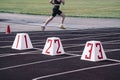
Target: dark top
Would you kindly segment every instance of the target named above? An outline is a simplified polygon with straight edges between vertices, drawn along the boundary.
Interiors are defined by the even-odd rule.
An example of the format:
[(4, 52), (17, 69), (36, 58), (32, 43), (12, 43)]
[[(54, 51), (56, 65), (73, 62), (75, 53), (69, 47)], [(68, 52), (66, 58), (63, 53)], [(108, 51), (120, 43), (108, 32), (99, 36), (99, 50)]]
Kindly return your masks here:
[(57, 4), (61, 4), (61, 0), (54, 0), (54, 3)]
[(57, 14), (60, 15), (61, 15), (62, 11), (60, 10), (59, 10), (61, 2), (61, 0), (54, 0), (54, 4), (60, 4), (58, 5), (54, 5), (52, 15), (54, 18)]

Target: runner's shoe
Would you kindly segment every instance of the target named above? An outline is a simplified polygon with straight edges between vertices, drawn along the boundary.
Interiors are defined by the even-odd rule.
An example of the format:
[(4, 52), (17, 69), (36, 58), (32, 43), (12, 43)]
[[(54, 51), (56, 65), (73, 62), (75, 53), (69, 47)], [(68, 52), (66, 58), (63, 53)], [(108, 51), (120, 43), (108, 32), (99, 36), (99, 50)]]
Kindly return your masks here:
[(60, 29), (67, 29), (62, 25), (60, 25)]
[(41, 31), (45, 31), (45, 26), (41, 26)]

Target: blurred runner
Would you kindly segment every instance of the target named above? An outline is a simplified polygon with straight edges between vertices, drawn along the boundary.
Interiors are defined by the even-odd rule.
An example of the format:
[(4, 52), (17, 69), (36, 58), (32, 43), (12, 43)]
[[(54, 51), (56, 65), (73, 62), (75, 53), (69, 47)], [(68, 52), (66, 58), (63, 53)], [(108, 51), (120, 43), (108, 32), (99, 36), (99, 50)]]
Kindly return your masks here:
[(59, 27), (62, 29), (65, 29), (64, 24), (65, 17), (64, 13), (60, 10), (60, 5), (63, 4), (64, 6), (65, 2), (64, 0), (50, 0), (50, 2), (53, 6), (54, 5), (52, 12), (52, 14), (45, 22), (41, 27), (42, 31), (46, 30), (45, 29), (45, 28), (50, 21), (53, 20), (53, 19), (56, 15), (60, 15), (62, 18), (61, 23)]

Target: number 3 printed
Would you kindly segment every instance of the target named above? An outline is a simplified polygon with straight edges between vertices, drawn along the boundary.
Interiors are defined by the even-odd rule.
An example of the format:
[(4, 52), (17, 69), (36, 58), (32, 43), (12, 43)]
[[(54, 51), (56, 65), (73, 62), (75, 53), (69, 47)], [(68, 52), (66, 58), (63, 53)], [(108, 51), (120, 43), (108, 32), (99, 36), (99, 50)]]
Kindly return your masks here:
[[(98, 55), (98, 59), (103, 59), (102, 48), (100, 43), (96, 43), (95, 46), (95, 47), (99, 49), (99, 53), (101, 54)], [(90, 47), (89, 53), (89, 57), (88, 55), (85, 55), (86, 60), (87, 59), (91, 59), (92, 52), (93, 48), (93, 44), (92, 43), (88, 43), (87, 46), (88, 47)]]
[(88, 48), (90, 45), (89, 56), (86, 55), (85, 58), (87, 59), (91, 59), (92, 50), (93, 48), (93, 44), (89, 43), (87, 45)]
[(100, 48), (99, 49), (100, 55), (98, 55), (98, 59), (103, 59), (103, 57), (101, 47), (100, 43), (96, 43), (96, 47)]

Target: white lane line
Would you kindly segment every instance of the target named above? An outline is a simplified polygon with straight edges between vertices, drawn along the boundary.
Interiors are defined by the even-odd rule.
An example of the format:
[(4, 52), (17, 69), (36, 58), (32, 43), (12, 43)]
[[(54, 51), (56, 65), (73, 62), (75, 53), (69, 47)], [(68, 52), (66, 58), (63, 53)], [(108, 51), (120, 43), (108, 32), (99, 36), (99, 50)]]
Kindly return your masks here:
[[(30, 52), (17, 53), (13, 53), (9, 54), (11, 53), (7, 54), (9, 53), (5, 54), (0, 54), (0, 57), (4, 57), (13, 56), (24, 54), (36, 54), (33, 52), (37, 52), (35, 51), (28, 51)], [(120, 49), (109, 49), (104, 52), (109, 52), (120, 51)], [(67, 51), (66, 54), (68, 53), (69, 55), (75, 52), (83, 52), (81, 50), (79, 51)], [(44, 49), (37, 48), (33, 48), (40, 51), (42, 51)], [(69, 46), (72, 47), (77, 47), (75, 46)], [(70, 48), (68, 47), (63, 47), (66, 48)], [(78, 54), (74, 54), (72, 55), (76, 55)], [(79, 45), (78, 44), (78, 46), (79, 46)]]
[(10, 48), (12, 46), (10, 45), (6, 46), (1, 46), (0, 48)]
[[(101, 43), (105, 44), (109, 44), (107, 45), (112, 44), (114, 45), (115, 44), (120, 44), (120, 42), (116, 42), (120, 40), (113, 40), (111, 41), (106, 41)], [(46, 43), (41, 41), (39, 42), (35, 42), (31, 44), (39, 46), (41, 44), (45, 44)], [(8, 48), (12, 46), (10, 45), (6, 46), (1, 46), (0, 48)], [(71, 47), (78, 44), (69, 44)], [(80, 46), (84, 46), (86, 44), (79, 44), (79, 45)], [(11, 42), (9, 41), (4, 41), (7, 42)], [(62, 41), (64, 41), (63, 39)], [(73, 40), (74, 40), (74, 39), (73, 38)], [(43, 45), (43, 46), (44, 46), (45, 45)], [(68, 45), (68, 47), (69, 47), (69, 46)]]
[(120, 51), (120, 49), (108, 49), (104, 52), (109, 52)]
[(37, 51), (29, 51), (18, 53), (8, 53), (4, 54), (6, 53), (2, 53), (1, 52), (0, 57), (6, 57), (19, 55), (30, 54), (38, 54), (35, 52), (40, 51), (42, 51), (44, 49), (38, 48), (32, 48)]
[[(92, 36), (89, 36), (85, 37), (76, 37), (78, 38), (74, 37), (76, 38), (63, 39), (61, 41), (74, 40), (85, 40), (86, 38), (89, 39), (87, 38), (95, 39), (93, 38), (97, 39), (101, 39), (101, 37)], [(102, 37), (102, 39), (106, 39), (106, 37)]]
[[(101, 33), (97, 33), (101, 36), (99, 37), (106, 36), (112, 35), (111, 34), (109, 33), (103, 33), (105, 34)], [(40, 37), (38, 36), (32, 36), (32, 34), (41, 34), (39, 32), (35, 32), (33, 33), (29, 33), (30, 37)], [(95, 36), (98, 37), (94, 34), (85, 34), (84, 35), (91, 36)], [(120, 34), (120, 33), (119, 33), (115, 32), (117, 33), (112, 33), (113, 36), (114, 35)], [(65, 34), (64, 36), (71, 36), (71, 34)], [(71, 32), (81, 32), (79, 31), (68, 31)], [(7, 37), (16, 37), (13, 35), (9, 36)], [(49, 35), (44, 35), (47, 36), (51, 36), (51, 34), (47, 34)], [(74, 36), (75, 35), (76, 37), (76, 34), (72, 34)], [(61, 35), (59, 34), (57, 35), (55, 36), (57, 36)], [(5, 37), (0, 37), (0, 38), (4, 38)], [(79, 33), (78, 35), (80, 35)]]
[(108, 58), (107, 60), (111, 61), (118, 62), (120, 63), (120, 60), (117, 60)]
[(17, 53), (12, 53), (0, 55), (0, 57), (4, 57), (15, 56), (19, 55), (32, 54), (38, 54), (36, 52), (38, 51), (29, 51), (29, 52)]
[(12, 41), (0, 41), (1, 42), (14, 42)]
[(68, 51), (66, 52), (71, 54), (72, 53), (79, 53), (80, 54), (84, 51), (81, 50), (79, 51)]
[[(23, 64), (19, 65), (13, 66), (2, 68), (0, 68), (0, 70), (4, 70), (14, 68), (26, 66), (35, 64), (49, 62), (59, 60), (67, 59), (76, 57), (80, 57), (81, 55), (69, 53), (67, 53), (65, 54), (70, 55), (72, 56), (60, 58), (47, 60), (34, 62), (30, 63)], [(107, 60), (116, 62), (120, 62), (120, 60), (111, 59), (107, 59)], [(25, 54), (23, 53), (22, 53), (20, 54)]]
[[(27, 52), (20, 53), (14, 54), (16, 53), (8, 54), (1, 54), (0, 57), (4, 57), (17, 55), (23, 54), (27, 54), (31, 52), (36, 52), (34, 51), (31, 51)], [(105, 52), (111, 52), (116, 51), (120, 51), (120, 49), (106, 49)], [(80, 44), (82, 45), (77, 45), (64, 47), (64, 49), (68, 48), (81, 46), (86, 45), (84, 44)], [(68, 53), (81, 52), (83, 52), (81, 50), (79, 51), (67, 51)], [(34, 48), (34, 49), (42, 51), (43, 49), (38, 48)]]
[[(72, 45), (68, 44), (71, 46), (67, 46), (63, 48), (68, 48), (81, 46), (85, 46), (85, 44), (70, 44)], [(105, 44), (112, 44), (108, 42), (110, 41), (102, 42)], [(117, 44), (119, 43), (114, 43)], [(39, 46), (38, 44), (37, 46)], [(74, 40), (74, 39), (73, 38), (73, 40)], [(116, 40), (115, 39), (115, 41), (116, 41)], [(113, 40), (113, 42), (114, 42), (114, 41)]]
[(90, 67), (78, 69), (69, 71), (62, 72), (48, 75), (43, 76), (32, 79), (32, 80), (36, 80), (48, 78), (58, 76), (72, 73), (84, 71), (94, 69), (102, 68), (106, 67), (110, 67), (120, 65), (120, 63), (113, 63), (115, 64), (110, 64), (97, 66)]
[[(108, 61), (120, 62), (120, 60), (113, 59), (107, 58)], [(66, 53), (66, 54), (74, 56), (82, 56), (82, 55), (69, 53)]]
[(38, 54), (35, 52), (40, 51), (42, 51), (42, 49), (38, 48), (32, 48), (37, 51), (29, 51), (18, 53), (8, 53), (4, 54), (6, 53), (0, 54), (0, 57), (6, 57), (19, 55), (30, 54)]
[[(61, 41), (73, 40), (80, 39), (82, 38), (80, 37), (76, 38), (72, 38), (68, 39), (61, 39)], [(120, 40), (111, 40), (113, 41), (109, 41), (101, 42), (105, 44), (106, 43), (108, 43), (113, 42), (111, 43), (116, 42)], [(42, 42), (40, 39), (40, 42), (36, 42), (32, 43), (35, 45), (36, 44), (42, 44), (46, 42)], [(5, 48), (12, 47), (10, 45), (8, 46), (1, 46), (0, 48)], [(2, 41), (5, 42), (12, 42), (10, 41)], [(79, 45), (83, 45), (85, 44), (81, 44)], [(88, 38), (87, 36), (86, 38)], [(34, 41), (33, 39), (32, 41)], [(77, 45), (78, 45), (78, 44), (77, 43)]]
[(19, 65), (13, 66), (2, 68), (0, 68), (0, 71), (4, 70), (9, 69), (20, 67), (22, 67), (30, 65), (43, 63), (54, 61), (66, 59), (77, 57), (80, 57), (78, 56), (68, 56), (70, 57), (66, 57), (53, 59), (48, 60), (38, 61), (30, 63), (23, 64)]
[(73, 56), (82, 56), (78, 54), (66, 53), (65, 54)]
[[(99, 37), (95, 35), (95, 36), (92, 35), (85, 37), (82, 36), (82, 37), (77, 37), (77, 36), (76, 37), (75, 38), (69, 38), (69, 39), (62, 39), (62, 41), (66, 41), (66, 40), (76, 40), (76, 39), (87, 38), (89, 37), (89, 38), (92, 38), (93, 37), (94, 38), (94, 37)], [(13, 41), (0, 41), (0, 42), (13, 42)], [(39, 37), (39, 36), (30, 36), (30, 37)], [(9, 37), (13, 37), (13, 36), (9, 36)], [(106, 38), (106, 37), (102, 37), (102, 38)], [(37, 41), (41, 41), (41, 40), (37, 40)], [(4, 37), (2, 37), (3, 39)], [(32, 40), (33, 42), (34, 40)], [(105, 33), (104, 36), (105, 36)], [(108, 34), (111, 35), (111, 34)], [(99, 39), (99, 38), (96, 38)], [(71, 34), (70, 34), (71, 35)], [(72, 35), (73, 35), (73, 34)], [(76, 35), (76, 34), (75, 34)], [(49, 35), (50, 36), (50, 35)], [(15, 37), (15, 36), (14, 36)], [(1, 38), (1, 37), (0, 37)], [(76, 37), (77, 37), (77, 38)]]

